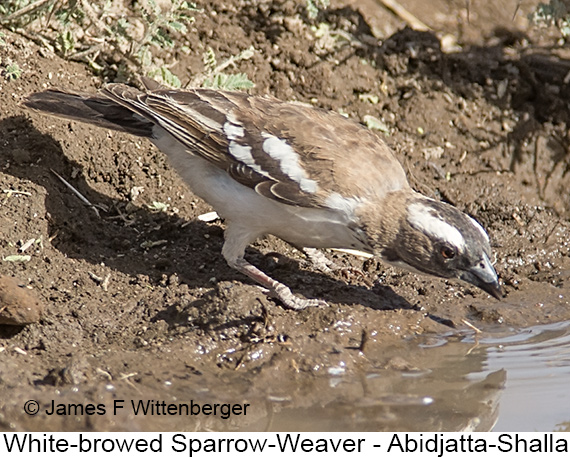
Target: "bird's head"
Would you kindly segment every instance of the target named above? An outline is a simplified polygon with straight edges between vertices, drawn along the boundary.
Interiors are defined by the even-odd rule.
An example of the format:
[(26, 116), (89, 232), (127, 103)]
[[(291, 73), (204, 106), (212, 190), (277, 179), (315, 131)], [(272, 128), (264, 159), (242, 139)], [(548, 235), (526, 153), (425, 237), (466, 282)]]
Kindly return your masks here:
[(488, 235), (479, 223), (453, 206), (421, 196), (417, 196), (407, 202), (405, 214), (401, 218), (393, 243), (381, 251), (382, 258), (392, 264), (418, 272), (446, 278), (457, 278), (476, 286), (498, 299), (503, 297), (496, 272), (491, 262), (491, 249)]

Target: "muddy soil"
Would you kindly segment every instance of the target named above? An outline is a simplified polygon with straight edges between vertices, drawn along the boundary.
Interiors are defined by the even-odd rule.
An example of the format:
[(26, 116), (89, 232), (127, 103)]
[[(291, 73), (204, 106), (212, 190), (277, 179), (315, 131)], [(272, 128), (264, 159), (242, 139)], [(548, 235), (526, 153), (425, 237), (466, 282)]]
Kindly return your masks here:
[[(197, 217), (212, 209), (192, 195), (162, 154), (144, 140), (26, 111), (20, 104), (25, 95), (50, 87), (95, 91), (104, 82), (81, 64), (66, 61), (20, 35), (5, 30), (2, 63), (17, 62), (23, 73), (17, 80), (0, 80), (0, 273), (28, 293), (0, 309), (0, 370), (0, 430), (265, 430), (275, 412), (290, 413), (292, 430), (299, 407), (312, 412), (339, 398), (327, 379), (337, 370), (354, 377), (374, 371), (380, 376), (425, 369), (430, 353), (402, 350), (405, 343), (501, 327), (507, 329), (570, 319), (570, 206), (568, 81), (568, 49), (559, 43), (555, 31), (531, 28), (525, 17), (535, 3), (472, 1), (468, 13), (463, 2), (403, 0), (402, 4), (433, 29), (418, 33), (373, 1), (336, 1), (315, 20), (307, 18), (303, 1), (200, 1), (188, 38), (191, 48), (167, 56), (179, 62), (172, 69), (185, 84), (203, 69), (203, 51), (211, 46), (220, 61), (253, 46), (254, 57), (237, 63), (235, 71), (245, 72), (256, 86), (250, 91), (344, 112), (358, 122), (370, 114), (385, 124), (383, 136), (403, 163), (413, 187), (429, 196), (450, 202), (479, 220), (489, 232), (506, 296), (501, 302), (463, 284), (419, 276), (337, 252), (325, 252), (339, 264), (362, 268), (368, 279), (318, 272), (299, 252), (274, 237), (258, 241), (246, 253), (251, 261), (304, 296), (325, 298), (330, 306), (298, 312), (283, 308), (249, 280), (228, 267), (221, 256), (223, 221), (202, 222)], [(126, 408), (115, 414), (45, 414), (52, 402), (102, 405), (110, 411), (116, 399), (250, 404), (245, 416), (136, 416)], [(366, 421), (368, 430), (394, 429), (394, 423), (377, 417)], [(33, 416), (24, 414), (24, 402), (37, 399), (41, 412)], [(356, 386), (340, 399), (348, 405), (363, 396)], [(87, 206), (59, 177), (73, 185), (93, 206)], [(313, 429), (339, 430), (339, 424), (317, 426)], [(328, 24), (328, 33), (316, 33), (319, 23)], [(349, 408), (342, 430), (351, 429)], [(327, 419), (314, 413), (316, 424)]]

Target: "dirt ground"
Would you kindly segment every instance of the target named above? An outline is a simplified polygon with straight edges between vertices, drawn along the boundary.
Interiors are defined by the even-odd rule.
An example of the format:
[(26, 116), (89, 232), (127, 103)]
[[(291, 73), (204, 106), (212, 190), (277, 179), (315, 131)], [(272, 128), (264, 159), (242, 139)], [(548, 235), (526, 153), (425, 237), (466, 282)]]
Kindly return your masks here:
[[(324, 387), (335, 368), (353, 376), (374, 371), (382, 376), (424, 366), (425, 352), (402, 351), (403, 343), (474, 331), (466, 322), (484, 331), (569, 320), (570, 234), (570, 190), (568, 51), (554, 31), (530, 27), (526, 18), (534, 2), (473, 0), (467, 13), (465, 1), (401, 1), (402, 5), (431, 27), (432, 31), (416, 32), (373, 0), (337, 0), (313, 22), (306, 17), (303, 1), (199, 0), (186, 52), (173, 50), (174, 71), (185, 83), (203, 68), (202, 55), (209, 45), (221, 60), (254, 46), (254, 57), (237, 63), (236, 71), (245, 72), (256, 85), (252, 91), (344, 112), (360, 122), (369, 114), (383, 121), (389, 133), (381, 133), (404, 165), (413, 187), (429, 196), (450, 202), (479, 220), (491, 235), (497, 270), (507, 295), (502, 302), (458, 283), (414, 275), (371, 261), (327, 251), (337, 263), (362, 267), (373, 287), (360, 278), (321, 274), (295, 249), (275, 238), (260, 240), (247, 251), (248, 259), (304, 296), (324, 298), (331, 306), (297, 312), (283, 308), (249, 280), (228, 267), (222, 257), (223, 221), (203, 222), (196, 217), (212, 209), (192, 195), (159, 151), (143, 140), (26, 111), (19, 105), (25, 95), (50, 87), (95, 91), (103, 82), (82, 64), (65, 61), (16, 33), (5, 31), (0, 63), (17, 62), (23, 73), (17, 80), (0, 79), (0, 273), (4, 278), (0, 290), (14, 288), (5, 278), (12, 278), (38, 299), (26, 309), (0, 308), (2, 323), (33, 321), (43, 306), (42, 318), (28, 326), (0, 325), (0, 430), (264, 430), (275, 411), (320, 408), (339, 394)], [(116, 414), (43, 414), (52, 402), (111, 405), (114, 399), (250, 403), (248, 414), (224, 419), (212, 416), (133, 417), (126, 409)], [(28, 399), (38, 399), (41, 414), (26, 416), (22, 407)], [(88, 208), (57, 176), (64, 178), (99, 209)], [(317, 38), (313, 27), (323, 22), (329, 25), (328, 32)], [(342, 399), (348, 402), (360, 397), (356, 389)], [(169, 204), (165, 211), (158, 210), (154, 202)], [(382, 429), (373, 420), (366, 429)]]

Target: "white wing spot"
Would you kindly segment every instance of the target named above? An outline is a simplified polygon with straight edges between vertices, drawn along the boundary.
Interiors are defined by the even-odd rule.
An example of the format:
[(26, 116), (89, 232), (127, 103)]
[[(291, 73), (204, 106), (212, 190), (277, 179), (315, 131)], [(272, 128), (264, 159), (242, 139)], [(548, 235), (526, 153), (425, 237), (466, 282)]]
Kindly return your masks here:
[(243, 163), (252, 169), (259, 174), (266, 177), (270, 177), (255, 161), (251, 153), (252, 149), (250, 146), (245, 146), (238, 143), (234, 141), (230, 141), (229, 147), (229, 151), (232, 156), (239, 161)]
[(262, 135), (265, 139), (263, 143), (263, 151), (267, 153), (271, 158), (278, 161), (282, 172), (286, 174), (289, 178), (298, 183), (302, 191), (309, 193), (315, 193), (318, 188), (317, 182), (309, 178), (299, 162), (299, 157), (292, 147), (283, 140), (276, 137), (263, 131)]
[(460, 250), (463, 251), (465, 247), (465, 239), (458, 229), (435, 215), (430, 207), (420, 203), (413, 203), (408, 210), (408, 221), (412, 226), (428, 235), (438, 239), (447, 241)]
[(245, 133), (244, 128), (240, 125), (229, 121), (224, 123), (223, 128), (224, 133), (229, 140), (236, 140), (244, 137)]
[(362, 201), (360, 199), (353, 197), (344, 197), (337, 192), (331, 194), (326, 198), (325, 202), (328, 207), (332, 209), (338, 210), (350, 217), (354, 215), (355, 210)]

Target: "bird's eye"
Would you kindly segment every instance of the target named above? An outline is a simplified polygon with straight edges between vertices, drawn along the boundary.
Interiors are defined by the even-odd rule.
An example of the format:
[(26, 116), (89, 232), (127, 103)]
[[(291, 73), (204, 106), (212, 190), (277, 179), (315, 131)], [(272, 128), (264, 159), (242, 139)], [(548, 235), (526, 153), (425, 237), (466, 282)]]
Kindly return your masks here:
[(454, 249), (448, 246), (443, 246), (441, 249), (441, 254), (444, 259), (451, 259), (455, 257), (456, 253)]

